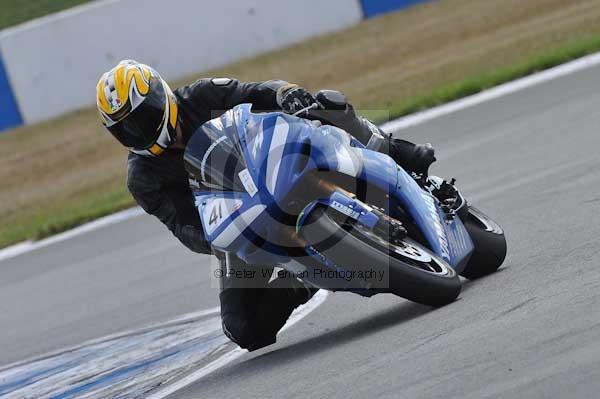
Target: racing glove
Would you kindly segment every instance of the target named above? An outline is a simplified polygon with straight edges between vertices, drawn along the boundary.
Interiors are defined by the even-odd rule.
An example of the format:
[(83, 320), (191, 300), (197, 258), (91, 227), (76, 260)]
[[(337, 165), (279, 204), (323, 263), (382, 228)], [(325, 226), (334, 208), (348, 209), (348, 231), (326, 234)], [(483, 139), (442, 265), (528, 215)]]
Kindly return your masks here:
[(277, 94), (277, 103), (284, 112), (289, 114), (293, 114), (314, 104), (316, 101), (312, 94), (305, 89), (295, 84), (289, 84), (278, 89)]

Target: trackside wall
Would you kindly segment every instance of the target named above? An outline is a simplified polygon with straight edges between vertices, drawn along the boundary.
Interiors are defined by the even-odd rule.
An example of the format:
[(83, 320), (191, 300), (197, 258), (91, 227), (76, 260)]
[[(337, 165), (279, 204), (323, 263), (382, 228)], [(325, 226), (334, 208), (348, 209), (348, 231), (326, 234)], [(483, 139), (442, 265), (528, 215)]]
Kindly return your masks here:
[(151, 65), (170, 80), (176, 80), (198, 72), (223, 65), (248, 57), (356, 24), (366, 18), (413, 4), (420, 0), (305, 0), (300, 2), (289, 0), (169, 0), (101, 0), (37, 19), (0, 32), (0, 130), (15, 126), (37, 122), (94, 104), (95, 87), (100, 73), (114, 66), (121, 58), (132, 58)]

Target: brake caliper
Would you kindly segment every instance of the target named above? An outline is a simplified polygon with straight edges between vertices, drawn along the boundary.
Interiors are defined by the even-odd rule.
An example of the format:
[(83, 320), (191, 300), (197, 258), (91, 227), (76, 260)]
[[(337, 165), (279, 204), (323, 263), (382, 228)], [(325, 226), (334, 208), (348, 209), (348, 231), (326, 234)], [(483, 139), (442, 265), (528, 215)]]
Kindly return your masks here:
[(383, 234), (384, 237), (389, 237), (390, 243), (395, 244), (400, 243), (403, 239), (407, 237), (407, 231), (404, 227), (401, 222), (397, 220), (392, 218), (386, 214), (378, 210), (374, 209), (372, 212), (380, 218), (373, 228), (373, 231), (376, 233)]

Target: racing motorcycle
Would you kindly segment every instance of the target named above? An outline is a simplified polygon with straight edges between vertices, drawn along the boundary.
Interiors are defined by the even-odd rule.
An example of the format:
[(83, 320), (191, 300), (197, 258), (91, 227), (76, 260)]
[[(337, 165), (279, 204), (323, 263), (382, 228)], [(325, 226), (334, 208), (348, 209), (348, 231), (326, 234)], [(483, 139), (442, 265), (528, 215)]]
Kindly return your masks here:
[(456, 299), (462, 289), (459, 275), (473, 279), (492, 273), (500, 267), (506, 255), (506, 242), (502, 228), (490, 218), (467, 202), (455, 185), (455, 180), (448, 181), (434, 176), (425, 177), (407, 173), (387, 155), (371, 150), (343, 130), (329, 123), (324, 112), (312, 112), (318, 105), (305, 109), (303, 117), (278, 112), (254, 113), (250, 104), (242, 104), (201, 126), (188, 142), (184, 157), (186, 168), (192, 179), (211, 190), (194, 192), (196, 204), (207, 239), (216, 250), (234, 254), (249, 264), (277, 264), (283, 270), (315, 287), (336, 291), (349, 291), (365, 296), (381, 293), (392, 293), (418, 303), (439, 307)]

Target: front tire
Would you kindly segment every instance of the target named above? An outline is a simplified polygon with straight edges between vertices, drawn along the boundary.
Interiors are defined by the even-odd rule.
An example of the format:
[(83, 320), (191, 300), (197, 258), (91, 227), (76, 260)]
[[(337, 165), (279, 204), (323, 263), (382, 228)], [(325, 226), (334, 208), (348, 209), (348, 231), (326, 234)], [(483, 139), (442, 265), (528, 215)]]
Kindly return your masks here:
[(475, 248), (467, 265), (461, 273), (462, 276), (470, 280), (477, 279), (496, 272), (503, 262), (507, 253), (507, 246), (504, 232), (501, 227), (485, 214), (476, 208), (469, 206), (468, 214), (464, 224), (473, 242)]
[(299, 230), (306, 240), (320, 253), (333, 263), (343, 268), (355, 265), (366, 268), (376, 268), (380, 270), (389, 270), (388, 278), (389, 286), (384, 292), (389, 292), (415, 302), (431, 306), (441, 306), (453, 302), (461, 292), (461, 282), (455, 271), (444, 261), (414, 241), (406, 239), (396, 244), (389, 243), (389, 237), (382, 237), (364, 228), (353, 220), (347, 218), (341, 223), (337, 217), (333, 218), (322, 208), (317, 208), (308, 215), (305, 225)]

